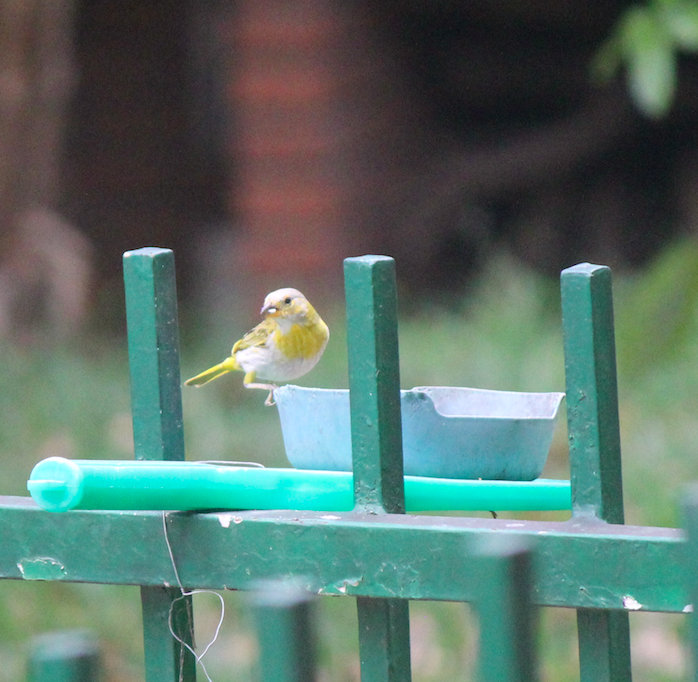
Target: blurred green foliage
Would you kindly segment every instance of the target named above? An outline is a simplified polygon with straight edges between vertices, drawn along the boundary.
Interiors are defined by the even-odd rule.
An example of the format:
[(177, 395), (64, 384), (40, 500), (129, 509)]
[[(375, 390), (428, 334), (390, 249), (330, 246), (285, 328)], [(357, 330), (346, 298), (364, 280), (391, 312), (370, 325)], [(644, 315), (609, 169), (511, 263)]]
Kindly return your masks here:
[[(698, 476), (698, 243), (687, 239), (670, 246), (644, 273), (615, 275), (616, 323), (627, 523), (672, 526), (678, 523), (677, 500), (684, 483)], [(565, 390), (558, 282), (535, 274), (504, 254), (493, 260), (473, 289), (454, 306), (424, 305), (401, 316), (400, 335), (402, 386), (450, 384), (502, 389), (544, 391)], [(3, 494), (25, 494), (25, 480), (35, 462), (50, 455), (103, 458), (132, 458), (126, 339), (106, 340), (97, 334), (67, 348), (3, 345), (4, 371), (0, 377), (0, 464)], [(19, 679), (30, 636), (49, 629), (86, 627), (96, 630), (104, 644), (107, 682), (139, 681), (142, 652), (138, 588), (0, 581), (0, 682)], [(256, 460), (269, 465), (286, 465), (277, 412), (263, 405), (265, 393), (242, 389), (240, 377), (233, 375), (200, 389), (183, 389), (188, 459)], [(477, 630), (467, 605), (412, 603), (414, 682), (470, 678)], [(634, 614), (632, 619), (636, 682), (655, 682), (682, 679), (684, 660), (679, 637), (684, 618), (664, 614)], [(339, 682), (358, 680), (356, 617), (353, 600), (325, 598), (319, 611), (323, 678)], [(247, 681), (255, 655), (254, 642), (240, 594), (225, 593), (228, 610), (219, 642), (211, 650), (208, 668), (216, 682)], [(544, 608), (540, 638), (544, 680), (559, 682), (578, 679), (574, 611)], [(227, 353), (235, 335), (214, 331), (198, 315), (182, 310), (182, 375), (188, 377)], [(321, 364), (300, 382), (307, 385), (347, 387), (347, 373), (343, 307), (340, 301), (333, 310), (322, 311), (333, 332)], [(544, 475), (561, 478), (568, 475), (566, 435), (562, 417)], [(203, 646), (216, 626), (216, 606), (196, 597), (198, 641)], [(566, 518), (533, 514), (529, 518)], [(251, 318), (241, 311), (243, 327)]]
[(632, 6), (623, 13), (611, 36), (598, 51), (592, 62), (593, 78), (602, 83), (610, 81), (621, 68), (625, 68), (629, 91), (634, 102), (643, 113), (652, 118), (660, 118), (668, 112), (673, 102), (678, 80), (678, 57), (681, 52), (692, 53), (698, 51), (698, 4), (693, 0), (651, 0), (646, 4)]

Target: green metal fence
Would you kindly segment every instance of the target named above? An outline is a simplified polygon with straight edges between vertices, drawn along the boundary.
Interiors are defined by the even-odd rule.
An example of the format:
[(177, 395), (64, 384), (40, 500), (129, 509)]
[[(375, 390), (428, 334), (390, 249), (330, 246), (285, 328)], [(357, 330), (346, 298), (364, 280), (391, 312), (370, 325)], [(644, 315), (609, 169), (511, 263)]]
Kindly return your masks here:
[[(393, 259), (369, 256), (345, 260), (355, 504), (353, 512), (248, 511), (236, 512), (236, 523), (222, 523), (219, 514), (95, 511), (47, 514), (26, 498), (0, 498), (0, 578), (141, 585), (147, 682), (190, 682), (196, 678), (191, 597), (181, 594), (195, 588), (251, 590), (266, 580), (271, 597), (256, 604), (266, 680), (312, 680), (314, 673), (307, 654), (313, 634), (307, 600), (272, 586), (300, 581), (314, 594), (357, 597), (362, 682), (407, 682), (410, 677), (408, 600), (449, 600), (475, 603), (483, 636), (478, 668), (483, 682), (536, 680), (530, 604), (578, 609), (580, 679), (584, 682), (622, 682), (631, 679), (628, 611), (689, 612), (698, 592), (698, 581), (689, 569), (698, 561), (698, 495), (684, 507), (689, 543), (681, 530), (623, 525), (623, 508), (610, 269), (586, 264), (563, 271), (561, 279), (573, 509), (569, 522), (511, 522), (506, 520), (405, 515), (402, 472), (395, 276)], [(182, 460), (184, 455), (173, 253), (167, 249), (129, 251), (124, 257), (135, 451), (137, 459)], [(692, 642), (698, 645), (698, 630), (692, 626)], [(162, 542), (164, 521), (169, 548)]]

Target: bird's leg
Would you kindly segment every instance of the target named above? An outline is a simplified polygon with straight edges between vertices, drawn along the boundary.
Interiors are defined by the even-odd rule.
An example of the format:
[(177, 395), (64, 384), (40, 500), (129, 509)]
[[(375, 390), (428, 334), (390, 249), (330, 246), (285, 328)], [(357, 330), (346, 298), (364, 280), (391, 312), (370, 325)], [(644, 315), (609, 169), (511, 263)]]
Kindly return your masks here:
[(245, 388), (260, 389), (269, 390), (269, 394), (264, 404), (267, 406), (272, 406), (275, 404), (274, 397), (274, 390), (279, 387), (273, 384), (251, 383), (247, 383), (249, 384), (244, 384)]
[(251, 383), (249, 384), (245, 384), (245, 388), (252, 388), (269, 390), (269, 394), (265, 401), (265, 406), (271, 406), (275, 405), (274, 395), (274, 391), (278, 386), (271, 384), (263, 384)]
[(274, 384), (258, 383), (254, 382), (255, 372), (251, 372), (246, 374), (243, 380), (243, 385), (247, 388), (269, 390), (269, 394), (265, 402), (265, 406), (273, 406), (275, 403), (273, 395), (274, 390), (279, 387)]

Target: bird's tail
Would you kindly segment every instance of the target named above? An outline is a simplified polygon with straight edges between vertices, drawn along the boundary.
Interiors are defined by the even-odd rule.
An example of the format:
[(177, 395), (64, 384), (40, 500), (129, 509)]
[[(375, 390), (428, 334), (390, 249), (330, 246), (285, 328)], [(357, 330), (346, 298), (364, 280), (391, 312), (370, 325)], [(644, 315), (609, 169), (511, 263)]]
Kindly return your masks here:
[(241, 368), (233, 355), (222, 362), (189, 379), (185, 383), (185, 385), (196, 386), (201, 386), (211, 381), (228, 372), (242, 369)]

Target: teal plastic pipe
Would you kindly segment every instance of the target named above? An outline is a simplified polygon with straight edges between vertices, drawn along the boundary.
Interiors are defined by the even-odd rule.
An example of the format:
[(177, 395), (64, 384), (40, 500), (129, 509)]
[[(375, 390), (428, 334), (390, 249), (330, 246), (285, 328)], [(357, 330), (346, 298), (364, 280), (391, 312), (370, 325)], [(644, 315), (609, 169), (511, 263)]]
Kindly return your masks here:
[[(354, 506), (353, 477), (350, 472), (339, 472), (239, 466), (204, 462), (68, 460), (57, 456), (40, 461), (34, 468), (27, 485), (33, 499), (45, 510), (58, 512), (74, 509), (125, 510), (279, 510), (350, 511)], [(571, 508), (570, 482), (563, 480), (538, 480), (526, 482), (445, 479), (405, 476), (406, 511), (559, 510)]]

